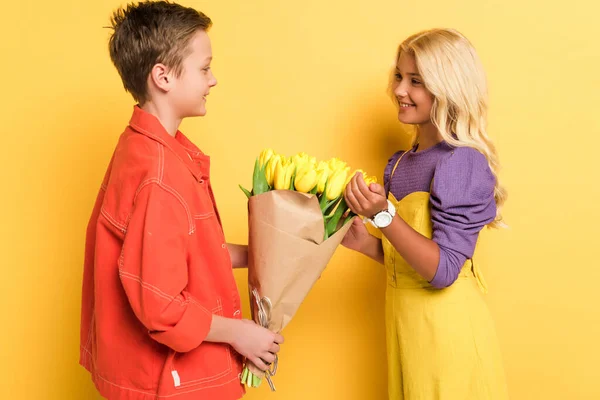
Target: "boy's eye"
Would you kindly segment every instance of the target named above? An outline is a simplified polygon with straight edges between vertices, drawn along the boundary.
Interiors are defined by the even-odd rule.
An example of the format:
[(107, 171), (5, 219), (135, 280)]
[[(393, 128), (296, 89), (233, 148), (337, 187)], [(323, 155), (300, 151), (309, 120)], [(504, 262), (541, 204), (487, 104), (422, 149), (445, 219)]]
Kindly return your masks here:
[(210, 66), (206, 66), (208, 67), (203, 68), (203, 72), (204, 71), (208, 72), (211, 68)]

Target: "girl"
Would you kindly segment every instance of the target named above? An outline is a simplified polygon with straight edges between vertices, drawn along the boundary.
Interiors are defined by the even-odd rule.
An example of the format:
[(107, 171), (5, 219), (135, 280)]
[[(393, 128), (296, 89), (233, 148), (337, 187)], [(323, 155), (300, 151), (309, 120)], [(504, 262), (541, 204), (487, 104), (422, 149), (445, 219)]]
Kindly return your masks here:
[(391, 87), (394, 99), (399, 108), (398, 117), (402, 123), (416, 126), (418, 134), (411, 150), (395, 153), (389, 160), (384, 175), (384, 186), (376, 184), (366, 185), (361, 174), (354, 175), (346, 189), (345, 197), (349, 207), (381, 230), (383, 236), (381, 240), (369, 234), (362, 221), (356, 218), (343, 243), (346, 247), (360, 252), (385, 265), (387, 270), (386, 313), (386, 329), (388, 357), (389, 399), (426, 400), (441, 399), (462, 400), (507, 399), (507, 395), (500, 353), (490, 315), (477, 288), (486, 291), (485, 284), (472, 258), (479, 231), (485, 226), (502, 226), (500, 208), (507, 196), (497, 179), (498, 163), (496, 151), (486, 133), (487, 91), (485, 75), (474, 48), (463, 35), (451, 29), (436, 29), (414, 34), (398, 47), (396, 68)]

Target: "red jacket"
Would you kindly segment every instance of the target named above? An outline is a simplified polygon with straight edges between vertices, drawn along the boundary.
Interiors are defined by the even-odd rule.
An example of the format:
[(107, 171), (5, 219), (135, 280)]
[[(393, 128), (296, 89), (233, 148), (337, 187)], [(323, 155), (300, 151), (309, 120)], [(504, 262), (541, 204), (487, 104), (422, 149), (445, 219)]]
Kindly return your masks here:
[(87, 230), (82, 300), (80, 363), (91, 372), (93, 380), (100, 393), (111, 400), (192, 399), (228, 400), (241, 398), (245, 392), (239, 378), (242, 366), (241, 356), (226, 344), (203, 342), (210, 328), (212, 314), (241, 319), (240, 300), (233, 274), (231, 262), (209, 178), (210, 159), (179, 131), (174, 138), (168, 134), (157, 119), (136, 106), (129, 125), (120, 138), (100, 190)]

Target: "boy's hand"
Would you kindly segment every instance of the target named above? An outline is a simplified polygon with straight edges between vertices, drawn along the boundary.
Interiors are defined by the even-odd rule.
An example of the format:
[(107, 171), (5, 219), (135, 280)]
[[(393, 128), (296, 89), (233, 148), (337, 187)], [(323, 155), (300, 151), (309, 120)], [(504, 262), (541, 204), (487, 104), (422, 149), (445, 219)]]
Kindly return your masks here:
[(246, 366), (250, 372), (251, 372), (256, 376), (262, 379), (264, 377), (265, 373), (266, 372), (259, 369), (250, 361), (248, 360), (246, 360)]
[(275, 359), (275, 354), (279, 352), (280, 346), (284, 341), (284, 337), (279, 334), (274, 333), (269, 330), (264, 328), (249, 320), (242, 320), (239, 322), (243, 325), (236, 332), (235, 338), (231, 344), (236, 351), (245, 357), (255, 365), (260, 371), (265, 371), (268, 367)]

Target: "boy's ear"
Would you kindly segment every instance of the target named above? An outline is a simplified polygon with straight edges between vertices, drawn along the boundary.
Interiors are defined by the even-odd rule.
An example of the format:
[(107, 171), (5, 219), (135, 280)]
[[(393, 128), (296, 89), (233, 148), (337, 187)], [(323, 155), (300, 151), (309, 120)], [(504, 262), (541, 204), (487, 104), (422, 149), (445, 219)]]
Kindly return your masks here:
[(173, 78), (170, 71), (164, 64), (159, 63), (154, 65), (150, 73), (149, 79), (152, 84), (162, 91), (167, 92), (172, 88)]

